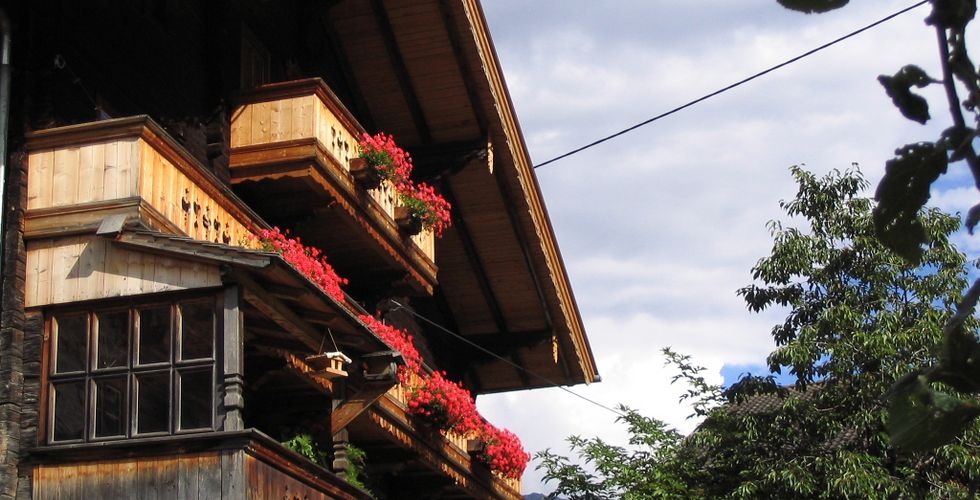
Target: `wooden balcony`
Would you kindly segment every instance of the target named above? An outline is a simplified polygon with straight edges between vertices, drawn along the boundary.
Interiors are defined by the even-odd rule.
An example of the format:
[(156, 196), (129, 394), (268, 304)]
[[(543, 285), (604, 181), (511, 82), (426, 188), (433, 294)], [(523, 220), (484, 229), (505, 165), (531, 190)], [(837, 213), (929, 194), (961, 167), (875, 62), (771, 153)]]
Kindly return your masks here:
[(231, 175), (236, 191), (270, 223), (291, 229), (309, 243), (323, 249), (337, 268), (354, 283), (382, 283), (386, 286), (405, 282), (418, 292), (431, 293), (436, 281), (434, 236), (428, 230), (412, 237), (402, 234), (395, 223), (394, 210), (400, 204), (392, 184), (384, 183), (377, 189), (365, 190), (356, 184), (350, 173), (350, 160), (357, 155), (357, 144), (363, 129), (321, 79), (308, 79), (267, 85), (240, 95), (231, 119)]
[[(486, 466), (472, 459), (468, 449), (469, 437), (452, 432), (436, 431), (407, 412), (407, 394), (411, 386), (419, 384), (419, 380), (409, 380), (390, 389), (367, 414), (367, 418), (356, 420), (349, 429), (353, 442), (365, 449), (373, 461), (386, 456), (399, 462), (394, 467), (400, 468), (400, 476), (408, 477), (420, 487), (428, 488), (441, 481), (445, 483), (442, 494), (447, 498), (494, 498), (521, 499), (521, 480), (508, 478), (490, 472)], [(409, 459), (391, 448), (392, 442), (414, 458)], [(404, 488), (412, 488), (407, 483)], [(418, 464), (412, 469), (412, 463)]]
[(260, 225), (258, 217), (204, 167), (199, 164), (158, 125), (145, 115), (42, 130), (28, 135), (28, 195), (24, 237), (32, 239), (93, 231), (108, 216), (121, 215), (130, 223), (203, 241), (243, 246), (253, 246), (250, 229)]
[(81, 445), (49, 446), (31, 449), (31, 467), (33, 471), (33, 499), (134, 498), (185, 499), (195, 498), (248, 499), (298, 498), (313, 499), (367, 499), (371, 496), (257, 431), (237, 431)]

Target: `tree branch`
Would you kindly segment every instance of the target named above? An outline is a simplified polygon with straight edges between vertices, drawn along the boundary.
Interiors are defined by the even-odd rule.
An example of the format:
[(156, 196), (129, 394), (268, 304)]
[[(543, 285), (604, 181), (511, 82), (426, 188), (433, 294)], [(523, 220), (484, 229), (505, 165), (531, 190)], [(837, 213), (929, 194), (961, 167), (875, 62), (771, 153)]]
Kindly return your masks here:
[[(942, 82), (945, 89), (950, 112), (955, 126), (961, 130), (966, 130), (966, 125), (955, 86), (955, 79), (950, 64), (950, 56), (948, 39), (945, 29), (937, 25), (936, 30), (941, 58), (941, 65), (943, 76)], [(975, 181), (976, 188), (980, 189), (980, 160), (972, 146), (967, 146), (965, 153), (965, 157)]]

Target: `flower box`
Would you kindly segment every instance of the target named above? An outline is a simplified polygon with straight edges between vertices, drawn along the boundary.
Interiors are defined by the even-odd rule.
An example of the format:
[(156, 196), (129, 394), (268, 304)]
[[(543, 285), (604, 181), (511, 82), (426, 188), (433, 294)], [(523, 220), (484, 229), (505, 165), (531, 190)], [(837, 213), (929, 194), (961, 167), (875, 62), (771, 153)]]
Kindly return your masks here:
[(400, 231), (409, 236), (413, 236), (421, 233), (423, 226), (422, 221), (417, 217), (413, 213), (407, 206), (397, 206), (394, 211), (395, 217), (395, 221)]
[(375, 167), (369, 164), (365, 158), (360, 157), (350, 159), (350, 172), (356, 183), (362, 188), (366, 190), (371, 190), (376, 189), (380, 186), (383, 179), (381, 175)]

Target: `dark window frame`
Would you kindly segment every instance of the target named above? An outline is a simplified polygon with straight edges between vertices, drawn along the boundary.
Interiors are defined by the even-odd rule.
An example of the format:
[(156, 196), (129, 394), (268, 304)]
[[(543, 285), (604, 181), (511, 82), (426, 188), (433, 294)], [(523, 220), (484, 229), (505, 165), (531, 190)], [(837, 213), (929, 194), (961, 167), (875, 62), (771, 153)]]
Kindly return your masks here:
[[(206, 432), (216, 430), (219, 416), (220, 324), (220, 294), (206, 294), (136, 302), (97, 304), (85, 308), (67, 307), (45, 311), (45, 323), (50, 335), (44, 352), (48, 360), (44, 371), (45, 407), (42, 411), (45, 421), (43, 442), (54, 445), (118, 440)], [(169, 307), (169, 329), (166, 336), (169, 343), (168, 361), (138, 364), (140, 327), (139, 310)], [(140, 432), (138, 427), (140, 414), (139, 378), (162, 374), (167, 375), (166, 429)], [(181, 312), (189, 306), (205, 306), (196, 312), (206, 317), (206, 310), (211, 310), (211, 357), (182, 359), (181, 338), (185, 335)], [(119, 366), (99, 367), (99, 335), (105, 333), (99, 330), (99, 316), (127, 311), (125, 362)], [(81, 438), (54, 439), (59, 410), (56, 406), (59, 385), (69, 391), (71, 384), (82, 384), (82, 410), (77, 417), (81, 419)], [(191, 374), (200, 376), (203, 372), (210, 375), (209, 400), (201, 398), (195, 407), (200, 410), (208, 402), (211, 412), (190, 419), (211, 422), (205, 427), (182, 428), (183, 401), (181, 383), (182, 377)], [(97, 413), (99, 384), (106, 391), (111, 391), (108, 381), (118, 383), (119, 378), (124, 378), (122, 401), (119, 405), (121, 415), (108, 414), (111, 423), (121, 419), (122, 433), (99, 435), (99, 417)], [(77, 342), (73, 345), (59, 345), (62, 318), (75, 318), (84, 315), (84, 342)], [(59, 349), (83, 346), (84, 369), (58, 372), (58, 358), (66, 355)], [(77, 422), (68, 427), (76, 430)], [(198, 350), (207, 343), (198, 343)]]

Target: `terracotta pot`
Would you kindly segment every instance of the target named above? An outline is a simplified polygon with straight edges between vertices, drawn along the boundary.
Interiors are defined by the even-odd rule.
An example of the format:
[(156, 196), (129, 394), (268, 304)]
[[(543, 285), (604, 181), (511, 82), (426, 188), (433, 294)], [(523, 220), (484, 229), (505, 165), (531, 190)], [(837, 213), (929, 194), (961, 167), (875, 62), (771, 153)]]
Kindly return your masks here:
[(383, 179), (377, 169), (372, 166), (363, 158), (358, 157), (350, 160), (350, 172), (356, 183), (365, 190), (375, 189), (379, 187)]
[(395, 221), (400, 230), (404, 233), (410, 236), (419, 234), (422, 230), (422, 224), (421, 220), (414, 216), (408, 208), (403, 206), (395, 207)]

